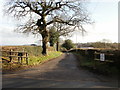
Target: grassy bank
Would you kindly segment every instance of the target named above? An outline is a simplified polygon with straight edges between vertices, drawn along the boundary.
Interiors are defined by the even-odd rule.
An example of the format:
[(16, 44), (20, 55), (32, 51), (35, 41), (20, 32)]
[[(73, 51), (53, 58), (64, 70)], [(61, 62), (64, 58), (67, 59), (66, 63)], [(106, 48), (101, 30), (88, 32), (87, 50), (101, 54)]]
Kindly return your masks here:
[[(60, 52), (54, 51), (54, 48), (50, 47), (48, 49), (48, 55), (45, 56), (41, 54), (42, 48), (39, 46), (6, 46), (1, 48), (3, 49), (1, 50), (8, 50), (12, 49), (14, 51), (23, 51), (23, 50), (27, 52), (29, 56), (28, 63), (28, 65), (25, 64), (25, 60), (23, 60), (23, 64), (11, 62), (9, 63), (4, 63), (2, 64), (2, 68), (3, 72), (13, 71), (23, 69), (27, 67), (29, 67), (37, 65), (52, 59), (55, 58), (59, 57), (59, 55), (60, 57), (62, 53)], [(12, 60), (15, 61), (15, 59)]]
[[(3, 46), (1, 47), (0, 48), (4, 51), (5, 50), (6, 51), (10, 51), (12, 49), (14, 51), (26, 51), (29, 55), (30, 56), (38, 56), (43, 54), (41, 54), (42, 50), (42, 47), (40, 46)], [(54, 48), (52, 47), (48, 47), (48, 51), (54, 51)], [(2, 54), (4, 54), (3, 52)]]
[(49, 51), (47, 56), (39, 55), (41, 56), (31, 56), (29, 60), (29, 65), (34, 65), (39, 64), (51, 59), (58, 57), (62, 54), (61, 52), (51, 51)]
[(94, 60), (94, 59), (93, 55), (89, 56), (91, 55), (86, 55), (79, 51), (77, 52), (71, 52), (73, 53), (77, 56), (78, 60), (79, 66), (85, 69), (90, 70), (90, 71), (95, 73), (98, 74), (110, 76), (117, 76), (119, 71), (118, 67), (117, 67), (116, 63), (110, 62), (103, 62)]

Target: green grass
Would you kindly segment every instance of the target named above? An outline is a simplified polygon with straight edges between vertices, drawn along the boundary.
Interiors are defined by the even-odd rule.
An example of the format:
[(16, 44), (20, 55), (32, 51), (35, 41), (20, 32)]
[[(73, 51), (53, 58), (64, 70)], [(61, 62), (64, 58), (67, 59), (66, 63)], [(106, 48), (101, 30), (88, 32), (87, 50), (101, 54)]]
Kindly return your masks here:
[(107, 75), (112, 76), (110, 75), (117, 76), (118, 74), (118, 68), (112, 63), (105, 62), (95, 61), (94, 58), (91, 58), (84, 55), (82, 55), (79, 53), (73, 52), (77, 57), (79, 61), (78, 64), (79, 62), (79, 66), (91, 71), (97, 74)]
[[(34, 56), (32, 55), (36, 56), (41, 55), (42, 49), (42, 47), (40, 46), (3, 46), (2, 49), (4, 51), (5, 50), (6, 51), (10, 51), (11, 48), (13, 51), (26, 51), (31, 57), (31, 55)], [(2, 52), (3, 57), (5, 55), (3, 54), (7, 54), (5, 52)], [(49, 48), (50, 48), (50, 47), (49, 46)]]
[[(46, 61), (57, 57), (61, 55), (63, 53), (61, 52), (54, 51), (54, 48), (53, 47), (49, 47), (48, 50), (48, 55), (45, 56), (41, 54), (42, 48), (43, 47), (37, 46), (5, 46), (1, 48), (4, 50), (8, 50), (8, 52), (11, 48), (12, 49), (15, 51), (23, 51), (23, 50), (27, 52), (28, 54), (29, 59), (28, 60), (28, 65), (26, 65), (26, 61), (24, 60), (23, 59), (23, 64), (22, 65), (18, 63), (12, 63), (14, 62), (18, 62), (17, 58), (14, 58), (13, 62), (8, 63), (6, 62), (2, 64), (2, 68), (3, 72), (5, 72), (12, 71), (13, 69), (13, 71), (21, 69), (24, 69), (24, 67), (34, 66), (35, 65), (40, 64)], [(2, 53), (3, 55), (5, 54), (3, 53)]]
[(39, 64), (43, 62), (57, 57), (61, 55), (62, 53), (61, 52), (51, 51), (47, 53), (49, 54), (45, 56), (42, 55), (38, 56), (30, 56), (29, 63), (29, 65), (34, 65)]
[(29, 55), (30, 56), (37, 56), (41, 55), (42, 49), (42, 47), (38, 46), (23, 46), (20, 48), (23, 48), (25, 52), (26, 51)]
[[(51, 59), (57, 58), (58, 57), (62, 55), (62, 52), (53, 51), (49, 51), (48, 54), (49, 55), (43, 56), (45, 55), (34, 56), (36, 55), (32, 56), (29, 56), (29, 58), (28, 62), (29, 60), (28, 65), (24, 64), (20, 65), (22, 64), (8, 63), (6, 63), (2, 64), (2, 68), (3, 72), (13, 71), (17, 71), (18, 70), (23, 69), (30, 66), (30, 67), (33, 66), (40, 64)], [(25, 64), (25, 61), (24, 62)]]

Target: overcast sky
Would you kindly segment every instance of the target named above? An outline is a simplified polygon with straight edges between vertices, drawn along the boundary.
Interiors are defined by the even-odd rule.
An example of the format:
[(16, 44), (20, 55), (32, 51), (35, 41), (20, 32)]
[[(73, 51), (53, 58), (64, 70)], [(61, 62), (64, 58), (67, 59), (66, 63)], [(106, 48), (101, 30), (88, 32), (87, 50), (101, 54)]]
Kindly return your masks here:
[[(84, 28), (86, 29), (87, 33), (86, 33), (83, 38), (80, 32), (78, 32), (73, 34), (72, 37), (68, 37), (64, 39), (68, 39), (69, 38), (74, 41), (73, 42), (77, 43), (86, 42), (94, 42), (99, 41), (103, 39), (107, 39), (113, 42), (118, 42), (118, 0), (100, 0), (102, 1), (96, 0), (91, 0), (91, 2), (87, 3), (87, 5), (86, 6), (89, 12), (91, 17), (95, 22), (93, 25), (85, 25)], [(33, 35), (26, 35), (14, 32), (14, 28), (16, 27), (17, 23), (19, 23), (20, 22), (16, 21), (10, 17), (3, 15), (3, 6), (4, 0), (0, 0), (0, 42), (1, 40), (0, 45), (22, 45), (36, 43), (36, 41), (40, 40), (41, 38), (41, 36), (38, 37), (34, 37)], [(90, 0), (86, 0), (88, 1)]]

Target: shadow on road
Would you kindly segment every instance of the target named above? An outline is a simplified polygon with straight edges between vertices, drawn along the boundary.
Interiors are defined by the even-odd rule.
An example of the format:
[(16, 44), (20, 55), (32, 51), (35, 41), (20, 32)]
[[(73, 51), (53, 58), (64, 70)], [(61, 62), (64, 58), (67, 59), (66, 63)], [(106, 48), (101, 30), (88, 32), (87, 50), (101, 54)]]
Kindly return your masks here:
[(97, 76), (94, 74), (88, 71), (81, 69), (80, 70), (77, 66), (77, 62), (76, 58), (73, 54), (69, 53), (65, 54), (63, 56), (45, 63), (39, 66), (17, 72), (11, 74), (7, 74), (3, 75), (3, 87), (6, 88), (112, 88), (117, 87), (118, 82), (113, 80), (111, 82), (109, 79), (101, 77), (102, 76)]

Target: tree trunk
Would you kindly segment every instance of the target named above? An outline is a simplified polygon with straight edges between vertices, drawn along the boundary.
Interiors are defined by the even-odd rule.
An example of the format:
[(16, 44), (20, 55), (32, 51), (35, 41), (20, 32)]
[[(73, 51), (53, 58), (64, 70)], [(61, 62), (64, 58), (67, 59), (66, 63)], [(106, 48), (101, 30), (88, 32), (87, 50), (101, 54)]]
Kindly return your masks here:
[(43, 48), (42, 53), (43, 55), (47, 55), (47, 44), (49, 37), (49, 33), (46, 28), (47, 26), (45, 19), (45, 15), (43, 14), (41, 17), (41, 19), (38, 19), (37, 24), (40, 28), (40, 30), (39, 30), (42, 37), (42, 42), (43, 46), (42, 44), (42, 50)]
[(47, 55), (47, 43), (43, 41), (42, 43), (43, 45), (42, 46), (42, 50), (43, 48), (42, 53), (43, 55)]
[(42, 50), (43, 48), (42, 53), (43, 55), (47, 55), (47, 44), (49, 36), (49, 35), (48, 31), (43, 31), (45, 32), (41, 34), (42, 36), (42, 40), (43, 38), (42, 43)]
[(57, 41), (56, 46), (56, 50), (59, 51), (59, 41)]
[(54, 44), (50, 42), (50, 46), (53, 47), (54, 45)]

